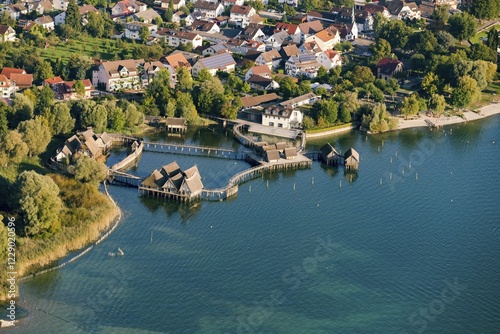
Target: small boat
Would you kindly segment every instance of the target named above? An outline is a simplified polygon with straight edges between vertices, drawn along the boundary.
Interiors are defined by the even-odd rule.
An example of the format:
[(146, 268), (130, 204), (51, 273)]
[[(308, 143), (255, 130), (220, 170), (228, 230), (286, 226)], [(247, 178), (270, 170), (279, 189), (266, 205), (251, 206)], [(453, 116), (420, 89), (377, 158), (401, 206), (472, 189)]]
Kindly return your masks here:
[(120, 249), (122, 248), (118, 248), (118, 255), (123, 256), (124, 256), (124, 252)]

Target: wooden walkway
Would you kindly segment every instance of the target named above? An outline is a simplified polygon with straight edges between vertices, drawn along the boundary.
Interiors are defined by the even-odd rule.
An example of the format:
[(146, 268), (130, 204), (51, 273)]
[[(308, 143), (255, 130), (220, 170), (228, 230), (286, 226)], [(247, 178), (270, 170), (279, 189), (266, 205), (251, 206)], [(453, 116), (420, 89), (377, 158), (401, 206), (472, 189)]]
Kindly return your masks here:
[(173, 154), (207, 157), (228, 159), (235, 160), (245, 160), (248, 151), (238, 151), (231, 149), (190, 145), (185, 145), (165, 143), (145, 142), (143, 151), (149, 152), (153, 152)]

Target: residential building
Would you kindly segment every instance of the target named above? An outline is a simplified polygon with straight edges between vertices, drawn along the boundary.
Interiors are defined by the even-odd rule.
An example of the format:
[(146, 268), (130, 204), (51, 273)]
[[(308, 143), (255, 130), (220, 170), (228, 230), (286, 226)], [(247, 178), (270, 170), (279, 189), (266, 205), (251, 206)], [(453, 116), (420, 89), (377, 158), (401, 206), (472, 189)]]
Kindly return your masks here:
[(255, 61), (255, 65), (266, 65), (272, 70), (276, 68), (280, 65), (282, 58), (280, 54), (277, 50), (271, 50), (261, 54), (257, 57)]
[(147, 6), (143, 3), (135, 0), (123, 0), (118, 2), (117, 2), (115, 6), (111, 8), (111, 16), (116, 17), (129, 15), (147, 10)]
[(151, 9), (147, 9), (147, 10), (135, 13), (134, 15), (133, 13), (133, 17), (136, 21), (140, 21), (146, 23), (153, 23), (154, 20), (161, 17), (155, 10)]
[(21, 3), (16, 3), (3, 8), (2, 12), (4, 11), (8, 11), (12, 19), (17, 20), (19, 19), (21, 15), (26, 15), (28, 12), (27, 8)]
[(266, 39), (265, 38), (266, 47), (270, 50), (272, 49), (281, 50), (282, 45), (284, 41), (290, 38), (290, 35), (285, 31), (279, 31), (281, 32), (277, 32), (271, 36)]
[(244, 107), (241, 109), (246, 109), (258, 106), (264, 103), (266, 103), (278, 100), (281, 98), (275, 93), (271, 93), (267, 94), (254, 96), (245, 96), (241, 98), (242, 106)]
[(98, 87), (100, 84), (108, 92), (121, 90), (122, 89), (138, 89), (142, 88), (139, 66), (145, 62), (141, 59), (136, 60), (128, 59), (129, 60), (124, 60), (103, 62), (99, 65), (98, 70), (93, 71), (93, 75), (92, 82), (94, 87)]
[(256, 12), (254, 8), (250, 6), (245, 6), (233, 5), (235, 6), (231, 7), (230, 14), (230, 20), (229, 22), (239, 27), (245, 28), (246, 27), (252, 22), (250, 18), (255, 15), (256, 15)]
[(52, 1), (53, 9), (55, 10), (64, 11), (64, 13), (67, 9), (69, 2), (69, 0), (54, 0)]
[[(185, 6), (186, 4), (185, 0), (173, 0), (173, 10), (176, 11), (180, 9), (180, 7)], [(161, 0), (161, 8), (168, 9), (170, 0)]]
[[(383, 6), (376, 3), (368, 3), (362, 8), (372, 14), (374, 17), (378, 13), (382, 14), (382, 16), (388, 19), (392, 18), (391, 17), (391, 15), (387, 8)], [(439, 0), (437, 1), (441, 1), (443, 0)]]
[(301, 43), (301, 40), (302, 36), (301, 31), (298, 25), (289, 23), (277, 22), (274, 30), (275, 32), (286, 31), (289, 35), (294, 43), (297, 44)]
[(16, 88), (15, 84), (8, 79), (5, 75), (0, 75), (0, 98), (10, 98), (16, 92)]
[(237, 5), (239, 6), (243, 6), (244, 4), (244, 0), (222, 0), (222, 4), (225, 8), (231, 6)]
[(16, 92), (18, 90), (32, 87), (33, 79), (33, 74), (27, 74), (25, 70), (23, 69), (4, 67), (1, 72), (0, 75), (5, 75), (9, 81), (10, 80), (15, 86), (16, 88)]
[[(224, 10), (224, 8), (221, 3), (216, 3), (205, 1), (197, 1), (194, 5), (194, 9), (195, 13), (197, 11), (201, 13), (205, 18), (212, 18), (214, 19), (221, 15)], [(195, 17), (199, 19), (201, 17)]]
[(15, 30), (11, 27), (7, 25), (0, 24), (0, 42), (13, 42), (17, 40)]
[(306, 42), (304, 43), (298, 48), (300, 52), (300, 54), (311, 54), (316, 55), (322, 52), (324, 52), (323, 51), (316, 42), (317, 41), (312, 41), (310, 42)]
[(47, 16), (38, 17), (40, 18), (35, 19), (35, 22), (39, 24), (45, 29), (50, 32), (51, 30), (52, 32), (55, 28), (54, 20), (50, 16), (46, 15)]
[(303, 116), (302, 112), (292, 107), (285, 107), (278, 105), (264, 108), (262, 115), (262, 125), (278, 128), (290, 129), (295, 128), (300, 128), (302, 125)]
[(221, 32), (219, 27), (216, 23), (202, 20), (195, 19), (193, 22), (189, 27), (189, 30), (195, 31), (201, 31), (209, 33), (217, 33)]
[(300, 42), (302, 43), (303, 42), (307, 40), (305, 39), (323, 30), (324, 29), (322, 24), (320, 21), (316, 20), (316, 21), (305, 22), (300, 24), (298, 26), (300, 30), (301, 36)]
[(418, 5), (414, 2), (407, 2), (403, 0), (394, 0), (387, 4), (387, 8), (391, 14), (393, 19), (399, 19), (397, 20), (408, 19), (417, 19), (417, 20), (421, 18), (421, 11)]
[(148, 29), (150, 36), (154, 36), (157, 30), (158, 30), (158, 25), (134, 21), (126, 23), (125, 28), (124, 37), (130, 39), (137, 40), (141, 40), (140, 34), (141, 30), (144, 27)]
[(395, 74), (403, 71), (404, 67), (403, 63), (400, 61), (396, 59), (388, 58), (382, 58), (377, 64), (377, 78), (380, 79), (388, 80), (394, 77)]
[(309, 11), (307, 14), (307, 21), (314, 21), (316, 20), (321, 21), (326, 24), (330, 24), (336, 22), (337, 18), (337, 14), (335, 13), (323, 11)]
[(259, 25), (254, 23), (249, 23), (251, 24), (247, 25), (245, 29), (240, 33), (238, 37), (247, 41), (253, 40), (256, 41), (263, 41), (266, 37), (262, 30), (261, 30)]
[(317, 43), (321, 50), (325, 51), (328, 50), (333, 49), (334, 46), (340, 42), (340, 35), (338, 29), (332, 26), (306, 38), (305, 43), (313, 41)]
[(230, 53), (224, 53), (212, 56), (207, 58), (200, 58), (194, 66), (193, 65), (192, 74), (196, 78), (202, 69), (207, 69), (213, 77), (217, 71), (220, 71), (228, 73), (233, 72), (235, 69), (236, 62), (235, 61)]
[[(184, 23), (187, 25), (187, 20), (189, 15), (180, 10), (178, 11), (177, 11), (173, 14), (172, 21), (173, 23), (177, 23), (180, 26), (184, 26)], [(185, 22), (181, 22), (182, 21), (183, 21)]]
[(284, 61), (287, 61), (291, 56), (295, 56), (300, 54), (301, 53), (299, 49), (296, 44), (291, 44), (281, 48), (280, 53)]
[(342, 66), (342, 59), (340, 53), (337, 52), (333, 50), (327, 50), (316, 55), (316, 59), (318, 63), (326, 68), (326, 70), (330, 70), (331, 68), (338, 67)]
[(205, 48), (202, 52), (203, 57), (208, 56), (212, 56), (218, 54), (229, 52), (230, 52), (230, 50), (227, 44), (223, 43), (218, 43)]
[(435, 9), (441, 6), (448, 6), (449, 9), (457, 9), (457, 1), (455, 0), (422, 0), (420, 4), (421, 16), (427, 18), (431, 17)]
[(251, 77), (254, 75), (262, 76), (263, 77), (268, 78), (272, 78), (272, 72), (267, 65), (259, 65), (261, 66), (256, 66), (252, 67), (246, 72), (245, 77), (245, 81), (246, 81)]
[(258, 75), (253, 75), (247, 80), (246, 80), (249, 84), (251, 88), (260, 91), (270, 91), (274, 90), (279, 89), (280, 85), (275, 81), (271, 78)]
[[(152, 61), (150, 62), (146, 62), (142, 65), (141, 78), (141, 79), (143, 86), (147, 86), (153, 79), (153, 78), (157, 76), (160, 71), (161, 70), (166, 68), (165, 64), (159, 61)], [(169, 71), (171, 78), (170, 80), (171, 86), (175, 86), (176, 78), (176, 74), (175, 70), (170, 71), (169, 69)]]
[(61, 148), (57, 150), (56, 155), (55, 157), (56, 161), (61, 162), (69, 161), (73, 156), (81, 151), (83, 145), (77, 135), (74, 135), (70, 137), (70, 138), (66, 140), (64, 146)]
[(170, 46), (177, 48), (181, 45), (186, 45), (191, 43), (193, 49), (198, 48), (196, 47), (202, 46), (202, 41), (203, 43), (202, 37), (198, 34), (194, 32), (188, 32), (177, 30), (164, 28), (161, 28), (156, 32), (155, 36), (159, 38), (164, 38), (166, 43)]
[[(63, 99), (86, 98), (90, 98), (91, 94), (94, 89), (89, 79), (84, 79), (82, 81), (85, 91), (83, 95), (84, 96), (79, 96), (76, 92), (74, 88), (74, 85), (76, 81), (68, 81), (63, 83), (60, 87), (59, 93), (62, 97)], [(56, 94), (57, 96), (57, 91)]]
[(297, 77), (315, 78), (319, 69), (321, 66), (316, 59), (315, 54), (300, 54), (302, 55), (294, 56), (290, 57), (285, 64), (285, 73), (290, 76)]
[(299, 1), (297, 0), (278, 0), (278, 3), (283, 4), (287, 4), (288, 6), (297, 7), (299, 3)]
[(168, 69), (171, 77), (171, 85), (175, 86), (177, 82), (177, 72), (180, 67), (184, 67), (185, 68), (190, 72), (191, 72), (192, 67), (188, 60), (186, 58), (183, 53), (174, 53), (164, 58), (163, 57), (163, 62), (164, 66)]
[(291, 107), (296, 108), (303, 105), (311, 105), (317, 102), (317, 101), (321, 98), (315, 94), (311, 92), (294, 98), (280, 103), (280, 106), (285, 107)]
[[(94, 6), (86, 4), (86, 5), (79, 6), (79, 12), (82, 17), (82, 25), (84, 26), (88, 23), (87, 18), (88, 13), (94, 13), (98, 14), (100, 13)], [(66, 14), (66, 12), (61, 12), (61, 13), (55, 16), (54, 17), (54, 22), (56, 26), (61, 24), (65, 24)]]

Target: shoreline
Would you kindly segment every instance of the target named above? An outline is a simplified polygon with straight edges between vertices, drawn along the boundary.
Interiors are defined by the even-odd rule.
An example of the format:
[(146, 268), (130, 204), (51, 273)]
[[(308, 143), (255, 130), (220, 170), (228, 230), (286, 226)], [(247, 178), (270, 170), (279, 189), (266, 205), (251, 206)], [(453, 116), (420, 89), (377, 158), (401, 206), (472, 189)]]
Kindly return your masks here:
[(499, 114), (500, 114), (500, 103), (495, 102), (485, 106), (478, 109), (477, 108), (477, 112), (467, 111), (463, 113), (464, 118), (457, 116), (443, 117), (439, 117), (439, 118), (422, 115), (417, 119), (413, 120), (403, 120), (399, 119), (398, 126), (394, 131), (412, 128), (425, 127), (438, 127), (468, 122), (486, 118)]

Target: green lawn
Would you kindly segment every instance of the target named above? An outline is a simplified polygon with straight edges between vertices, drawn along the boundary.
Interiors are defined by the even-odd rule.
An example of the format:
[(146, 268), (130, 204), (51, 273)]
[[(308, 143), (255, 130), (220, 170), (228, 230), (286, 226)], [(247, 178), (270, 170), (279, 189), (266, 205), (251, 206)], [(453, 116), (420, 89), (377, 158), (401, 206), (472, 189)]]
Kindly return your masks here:
[(474, 44), (476, 44), (480, 42), (482, 37), (486, 38), (489, 31), (490, 30), (494, 27), (498, 30), (500, 30), (500, 25), (494, 25), (487, 30), (481, 31), (483, 32), (478, 33), (470, 39), (470, 42)]
[(56, 45), (51, 45), (42, 51), (42, 57), (48, 60), (51, 59), (61, 58), (65, 62), (70, 58), (72, 54), (85, 55), (92, 57), (98, 57), (104, 60), (112, 60), (115, 54), (119, 54), (124, 48), (129, 54), (134, 44), (127, 42), (122, 43), (124, 47), (116, 48), (116, 40), (113, 40), (105, 38), (81, 37), (76, 40), (70, 40), (66, 43), (61, 41)]

